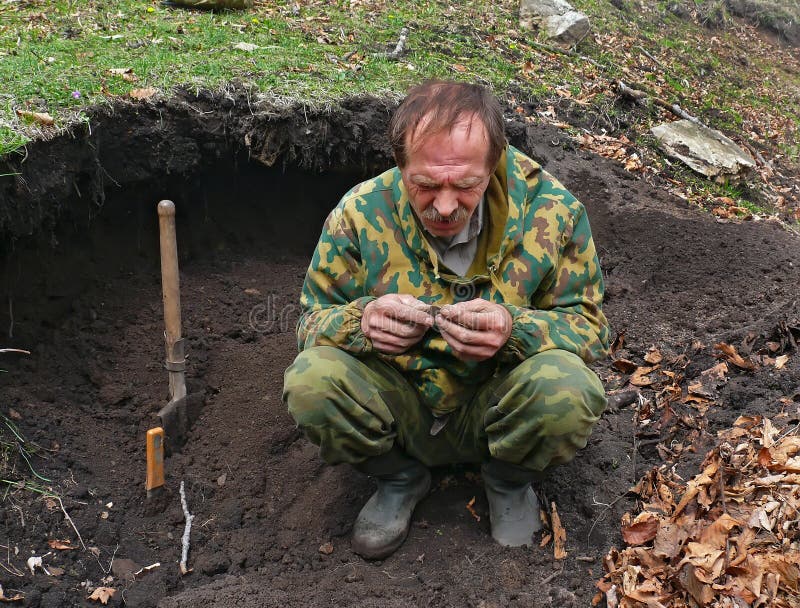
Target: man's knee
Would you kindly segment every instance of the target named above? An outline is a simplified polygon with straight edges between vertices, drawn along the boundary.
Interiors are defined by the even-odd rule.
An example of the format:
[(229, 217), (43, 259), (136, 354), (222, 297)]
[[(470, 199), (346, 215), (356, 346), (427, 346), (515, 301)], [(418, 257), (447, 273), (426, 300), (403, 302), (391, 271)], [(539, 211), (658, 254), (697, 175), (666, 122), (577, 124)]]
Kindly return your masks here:
[(602, 383), (577, 355), (563, 350), (549, 350), (528, 359), (516, 367), (498, 388), (495, 396), (499, 401), (498, 406), (502, 414), (516, 420), (547, 426), (547, 429), (539, 428), (546, 434), (587, 434), (606, 406), (606, 399)]
[(289, 413), (300, 427), (311, 426), (319, 426), (325, 424), (325, 419), (330, 413), (325, 405), (329, 403), (329, 397), (346, 381), (347, 375), (353, 373), (352, 368), (355, 358), (338, 348), (327, 346), (318, 346), (301, 351), (293, 362), (286, 370), (284, 378), (283, 398), (287, 405)]

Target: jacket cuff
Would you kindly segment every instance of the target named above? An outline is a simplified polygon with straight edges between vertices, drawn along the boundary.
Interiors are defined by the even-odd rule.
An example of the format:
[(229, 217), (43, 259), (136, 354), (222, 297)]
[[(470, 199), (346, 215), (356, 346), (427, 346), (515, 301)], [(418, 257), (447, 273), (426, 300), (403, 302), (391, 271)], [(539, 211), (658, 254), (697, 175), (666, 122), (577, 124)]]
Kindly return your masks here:
[(529, 337), (526, 331), (527, 327), (520, 323), (518, 318), (529, 309), (505, 303), (501, 303), (510, 313), (512, 320), (512, 331), (505, 345), (498, 351), (497, 356), (498, 360), (504, 363), (518, 363), (523, 361), (527, 358), (525, 346), (526, 340), (524, 339)]
[(347, 307), (347, 312), (352, 329), (348, 332), (349, 336), (349, 341), (352, 351), (366, 353), (372, 352), (373, 348), (372, 342), (363, 332), (361, 324), (365, 307), (371, 302), (377, 298), (373, 296), (364, 296), (352, 301)]

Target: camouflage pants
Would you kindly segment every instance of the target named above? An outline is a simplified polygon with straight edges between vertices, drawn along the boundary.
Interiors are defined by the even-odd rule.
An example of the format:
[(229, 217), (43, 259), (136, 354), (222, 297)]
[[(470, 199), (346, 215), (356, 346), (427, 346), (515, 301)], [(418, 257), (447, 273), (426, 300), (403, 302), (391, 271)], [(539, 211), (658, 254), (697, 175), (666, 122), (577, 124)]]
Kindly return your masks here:
[(605, 407), (606, 400), (601, 382), (577, 355), (561, 350), (549, 350), (536, 355), (477, 387), (471, 401), (451, 414), (444, 428), (434, 436), (430, 432), (434, 418), (428, 409), (420, 405), (416, 393), (398, 371), (376, 357), (357, 358), (337, 348), (322, 346), (302, 351), (285, 373), (284, 397), (291, 415), (310, 440), (319, 447), (321, 457), (329, 463), (357, 463), (386, 452), (396, 443), (408, 454), (429, 466), (459, 463), (481, 463), (492, 457), (538, 471), (570, 461), (578, 449), (585, 447), (592, 428)]

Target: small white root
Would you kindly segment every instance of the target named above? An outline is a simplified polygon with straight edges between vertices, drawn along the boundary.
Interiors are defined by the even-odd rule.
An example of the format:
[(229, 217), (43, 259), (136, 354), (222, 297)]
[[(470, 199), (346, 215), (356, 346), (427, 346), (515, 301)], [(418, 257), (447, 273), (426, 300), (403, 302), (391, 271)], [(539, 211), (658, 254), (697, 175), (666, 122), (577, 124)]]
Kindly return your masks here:
[(182, 552), (180, 564), (180, 569), (182, 576), (192, 571), (187, 566), (188, 556), (190, 544), (190, 535), (192, 522), (195, 516), (190, 513), (188, 508), (183, 481), (181, 482), (179, 490), (183, 512), (185, 517), (185, 527), (182, 539)]

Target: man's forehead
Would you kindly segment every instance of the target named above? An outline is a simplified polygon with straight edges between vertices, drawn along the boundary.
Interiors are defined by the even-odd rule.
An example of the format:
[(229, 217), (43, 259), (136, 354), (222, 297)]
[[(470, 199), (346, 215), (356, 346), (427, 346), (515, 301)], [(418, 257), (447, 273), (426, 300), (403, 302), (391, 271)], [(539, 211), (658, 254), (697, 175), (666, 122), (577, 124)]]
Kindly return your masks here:
[[(410, 175), (409, 179), (414, 183), (421, 186), (432, 185), (439, 185), (441, 181), (438, 176), (426, 173), (424, 169)], [(462, 177), (457, 177), (449, 181), (457, 186), (468, 187), (476, 186), (485, 180), (485, 176), (473, 175), (466, 175)]]
[(474, 114), (461, 114), (456, 121), (450, 124), (436, 124), (433, 115), (429, 114), (421, 118), (415, 128), (407, 134), (407, 142), (412, 149), (428, 138), (445, 133), (454, 134), (459, 131), (465, 133), (469, 139), (478, 138), (482, 138), (488, 145), (488, 134), (485, 126), (481, 120)]

